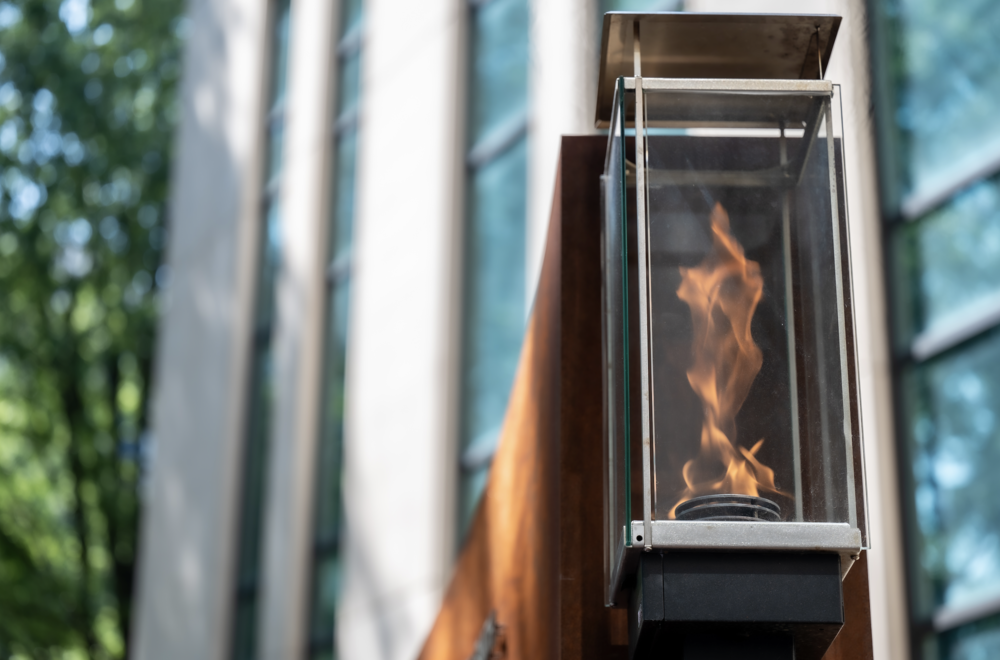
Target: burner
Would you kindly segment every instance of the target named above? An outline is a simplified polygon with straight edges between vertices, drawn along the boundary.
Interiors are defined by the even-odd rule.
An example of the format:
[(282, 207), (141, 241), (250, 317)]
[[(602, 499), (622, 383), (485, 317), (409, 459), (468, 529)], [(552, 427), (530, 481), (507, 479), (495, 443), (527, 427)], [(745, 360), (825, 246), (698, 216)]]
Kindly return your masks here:
[(733, 494), (713, 494), (693, 498), (682, 503), (676, 507), (676, 520), (738, 521), (779, 521), (781, 512), (779, 505), (772, 501), (761, 497)]

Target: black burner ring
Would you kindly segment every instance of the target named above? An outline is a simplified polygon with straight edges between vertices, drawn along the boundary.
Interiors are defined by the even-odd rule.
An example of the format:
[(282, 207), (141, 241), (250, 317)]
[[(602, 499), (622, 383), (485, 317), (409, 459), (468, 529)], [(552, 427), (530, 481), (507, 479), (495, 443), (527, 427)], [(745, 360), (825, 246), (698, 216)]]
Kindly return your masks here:
[(781, 510), (778, 504), (765, 498), (738, 494), (711, 494), (690, 499), (678, 505), (675, 510), (676, 520), (741, 521), (780, 521)]

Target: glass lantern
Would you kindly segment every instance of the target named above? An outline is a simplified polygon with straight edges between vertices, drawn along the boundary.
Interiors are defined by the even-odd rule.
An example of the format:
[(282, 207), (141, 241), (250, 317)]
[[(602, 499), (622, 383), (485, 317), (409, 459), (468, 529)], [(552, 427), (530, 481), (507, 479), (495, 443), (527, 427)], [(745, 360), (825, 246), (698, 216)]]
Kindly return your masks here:
[[(685, 43), (649, 37), (669, 23), (684, 36), (702, 29), (719, 37), (722, 23), (711, 18), (700, 28), (682, 15), (613, 14), (606, 17), (601, 81), (608, 138), (603, 187), (604, 382), (606, 433), (606, 569), (608, 605), (625, 606), (624, 591), (642, 550), (826, 552), (840, 554), (842, 575), (867, 545), (863, 465), (855, 354), (839, 86), (821, 78), (839, 18), (821, 49), (819, 18), (805, 17), (798, 57), (813, 61), (812, 79), (795, 77), (810, 69), (795, 59), (785, 79), (777, 63), (754, 74), (739, 57), (730, 65), (683, 51)], [(739, 39), (774, 31), (774, 24), (740, 21)]]

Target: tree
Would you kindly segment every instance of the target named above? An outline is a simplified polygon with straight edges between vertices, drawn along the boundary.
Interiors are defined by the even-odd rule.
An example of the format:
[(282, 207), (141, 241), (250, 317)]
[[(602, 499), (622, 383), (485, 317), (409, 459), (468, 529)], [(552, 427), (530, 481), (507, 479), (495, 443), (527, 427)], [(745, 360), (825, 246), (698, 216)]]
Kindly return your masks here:
[(0, 3), (0, 657), (126, 657), (146, 434), (146, 402), (157, 313), (170, 274), (161, 263), (171, 141), (177, 115), (175, 93), (185, 23), (181, 0), (13, 0)]

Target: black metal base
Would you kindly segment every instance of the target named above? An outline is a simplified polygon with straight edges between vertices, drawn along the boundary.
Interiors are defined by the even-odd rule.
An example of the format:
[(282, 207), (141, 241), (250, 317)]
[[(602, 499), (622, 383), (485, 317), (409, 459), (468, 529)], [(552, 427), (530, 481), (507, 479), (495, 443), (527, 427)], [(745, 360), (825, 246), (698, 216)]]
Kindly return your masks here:
[(822, 553), (739, 553), (707, 552), (644, 553), (640, 560), (630, 601), (629, 623), (630, 659), (638, 660), (820, 660), (844, 624), (839, 555)]

